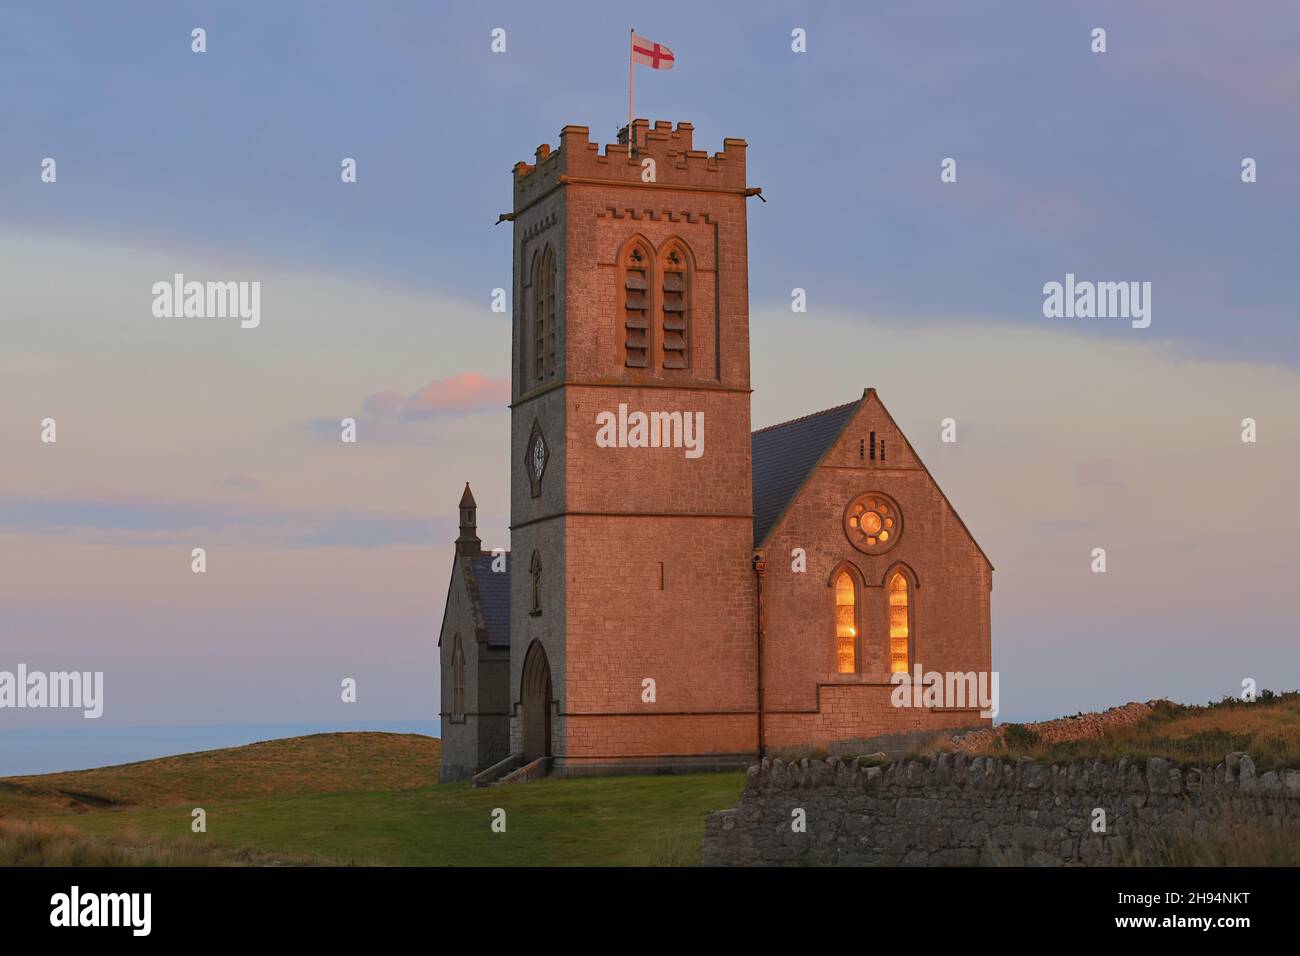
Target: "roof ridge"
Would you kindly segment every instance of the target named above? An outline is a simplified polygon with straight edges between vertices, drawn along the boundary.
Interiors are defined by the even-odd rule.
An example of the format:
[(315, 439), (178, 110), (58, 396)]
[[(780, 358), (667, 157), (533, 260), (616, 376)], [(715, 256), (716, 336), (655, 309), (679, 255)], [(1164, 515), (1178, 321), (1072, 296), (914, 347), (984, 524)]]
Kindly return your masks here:
[(862, 399), (860, 398), (846, 403), (806, 414), (793, 419), (771, 425), (752, 431), (751, 436), (804, 421), (825, 414), (859, 404)]

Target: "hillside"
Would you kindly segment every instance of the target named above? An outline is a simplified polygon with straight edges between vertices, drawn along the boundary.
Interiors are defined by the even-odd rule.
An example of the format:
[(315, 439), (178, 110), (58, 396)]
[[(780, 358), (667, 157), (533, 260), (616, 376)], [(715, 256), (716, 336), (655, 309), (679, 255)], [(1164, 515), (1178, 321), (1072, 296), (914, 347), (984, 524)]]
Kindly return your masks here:
[(90, 770), (0, 778), (0, 817), (32, 817), (50, 814), (188, 804), (195, 806), (264, 797), (366, 790), (407, 790), (436, 783), (441, 741), (416, 734), (356, 732), (323, 734), (261, 742), (238, 747), (186, 754)]
[[(741, 773), (541, 781), (519, 786), (473, 790), (467, 783), (435, 784), (440, 741), (416, 735), (345, 733), (302, 737), (84, 771), (0, 779), (0, 865), (28, 864), (163, 865), (387, 864), (392, 865), (640, 865), (697, 863), (705, 816), (735, 803), (744, 780)], [(207, 833), (191, 833), (191, 810), (199, 806), (207, 812)], [(507, 832), (491, 832), (492, 812), (506, 810)]]
[[(698, 863), (705, 816), (736, 805), (745, 777), (740, 773), (549, 779), (522, 785), (474, 790), (467, 783), (435, 784), (440, 742), (423, 736), (379, 733), (345, 733), (301, 737), (85, 771), (0, 779), (0, 865), (28, 864), (99, 865), (329, 865), (352, 864), (488, 866), (533, 865), (692, 865)], [(1248, 751), (1261, 770), (1300, 766), (1300, 693), (1265, 694), (1253, 704), (1230, 700), (1198, 707), (1158, 700), (1032, 725), (1006, 725), (957, 738), (936, 738), (932, 748), (1059, 761), (1082, 757), (1163, 756), (1181, 762), (1218, 762), (1229, 751)], [(207, 812), (207, 833), (191, 833), (191, 811), (199, 806)], [(493, 811), (506, 811), (507, 832), (495, 834), (490, 827)]]

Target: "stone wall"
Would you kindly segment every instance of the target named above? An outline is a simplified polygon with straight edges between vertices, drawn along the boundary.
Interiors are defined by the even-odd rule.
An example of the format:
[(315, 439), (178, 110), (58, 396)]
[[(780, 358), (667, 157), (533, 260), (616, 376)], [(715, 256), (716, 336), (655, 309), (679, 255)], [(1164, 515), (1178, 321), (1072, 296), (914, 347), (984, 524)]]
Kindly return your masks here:
[[(1150, 717), (1157, 701), (1131, 702), (1099, 712), (1090, 712), (1022, 725), (1034, 732), (1042, 742), (1050, 743), (1088, 739), (1098, 739), (1119, 728), (1143, 722)], [(951, 742), (959, 751), (976, 752), (994, 746), (1006, 736), (1008, 724), (1002, 724), (995, 727), (983, 728), (952, 737)]]
[[(1061, 765), (943, 753), (929, 758), (876, 765), (864, 758), (765, 762), (750, 767), (739, 807), (712, 814), (706, 822), (702, 861), (706, 865), (1109, 865), (1152, 854), (1168, 837), (1182, 833), (1204, 840), (1243, 822), (1275, 827), (1300, 825), (1300, 769), (1258, 773), (1248, 754), (1231, 754), (1215, 767), (1182, 767), (1157, 757), (1141, 762), (1082, 761)], [(1094, 809), (1105, 810), (1105, 832), (1093, 832)], [(804, 811), (806, 831), (795, 832), (796, 810)]]

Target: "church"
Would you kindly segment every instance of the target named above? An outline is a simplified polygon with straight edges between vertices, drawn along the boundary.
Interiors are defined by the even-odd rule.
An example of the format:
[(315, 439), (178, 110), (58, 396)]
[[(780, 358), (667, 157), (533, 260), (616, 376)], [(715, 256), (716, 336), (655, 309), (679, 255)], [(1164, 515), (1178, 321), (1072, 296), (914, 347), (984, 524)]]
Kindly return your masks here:
[(711, 769), (746, 764), (763, 755), (820, 750), (851, 752), (877, 737), (990, 724), (977, 706), (897, 706), (891, 677), (913, 672), (990, 673), (992, 565), (872, 388), (844, 404), (751, 432), (746, 201), (761, 191), (746, 184), (746, 142), (728, 137), (716, 154), (694, 148), (692, 125), (637, 120), (602, 150), (584, 126), (564, 126), (557, 149), (544, 145), (513, 169), (513, 292), (510, 553), (484, 553), (476, 531), (477, 502), (466, 484), (440, 637), (442, 780)]

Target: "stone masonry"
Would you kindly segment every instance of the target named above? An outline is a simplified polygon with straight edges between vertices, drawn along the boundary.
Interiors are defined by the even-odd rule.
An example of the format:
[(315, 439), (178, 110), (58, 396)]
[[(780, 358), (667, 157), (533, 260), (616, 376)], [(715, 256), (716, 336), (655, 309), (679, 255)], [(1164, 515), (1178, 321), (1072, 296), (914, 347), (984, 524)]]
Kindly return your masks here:
[[(869, 759), (769, 761), (750, 767), (739, 807), (712, 814), (706, 822), (702, 861), (706, 865), (1045, 865), (1115, 865), (1131, 854), (1146, 855), (1170, 835), (1182, 833), (1201, 839), (1222, 831), (1226, 821), (1258, 823), (1269, 827), (1300, 826), (1300, 769), (1258, 773), (1249, 755), (1236, 752), (1214, 767), (1182, 767), (1157, 757), (1141, 762), (1082, 761), (1059, 765), (942, 753), (930, 758), (875, 765)], [(1106, 832), (1092, 831), (1096, 807), (1106, 811)], [(795, 832), (796, 810), (805, 812), (806, 832)]]

